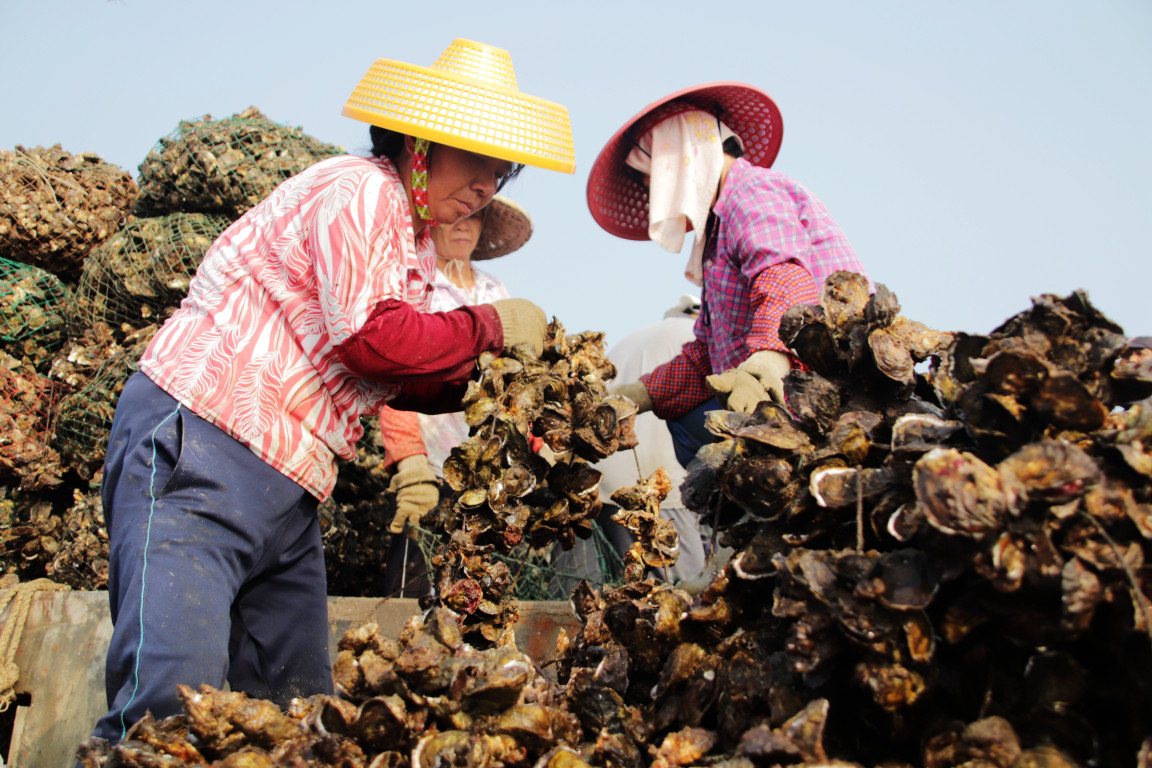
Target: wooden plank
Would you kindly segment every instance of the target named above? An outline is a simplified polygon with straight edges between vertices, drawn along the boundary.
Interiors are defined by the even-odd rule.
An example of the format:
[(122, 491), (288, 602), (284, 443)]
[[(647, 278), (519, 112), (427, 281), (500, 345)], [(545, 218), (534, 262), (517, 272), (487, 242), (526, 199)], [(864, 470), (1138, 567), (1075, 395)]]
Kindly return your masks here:
[(8, 762), (14, 768), (70, 768), (75, 765), (75, 749), (89, 734), (95, 722), (106, 710), (104, 691), (104, 658), (111, 634), (107, 592), (43, 592), (33, 597), (23, 635), (15, 659), (21, 673), (15, 690), (30, 694), (31, 702), (22, 714), (19, 742), (13, 739)]
[[(87, 739), (96, 720), (105, 713), (104, 660), (112, 630), (106, 592), (45, 592), (34, 596), (16, 659), (21, 674), (15, 690), (29, 694), (32, 703), (18, 711), (8, 762), (9, 768), (74, 768), (76, 748)], [(374, 621), (387, 636), (396, 637), (407, 621), (421, 612), (416, 599), (351, 598), (329, 597), (329, 651), (335, 659), (337, 642), (347, 630)], [(550, 675), (557, 637), (562, 630), (577, 631), (580, 625), (565, 602), (521, 602), (521, 619), (516, 628), (517, 645)]]

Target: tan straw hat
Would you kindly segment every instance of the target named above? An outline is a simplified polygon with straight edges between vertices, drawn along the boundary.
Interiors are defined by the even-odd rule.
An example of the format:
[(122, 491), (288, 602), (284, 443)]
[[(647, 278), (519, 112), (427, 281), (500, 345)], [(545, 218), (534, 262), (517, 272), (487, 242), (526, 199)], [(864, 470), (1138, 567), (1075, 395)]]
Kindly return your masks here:
[(647, 189), (625, 171), (625, 159), (637, 140), (648, 130), (666, 118), (688, 109), (700, 109), (717, 115), (742, 141), (745, 159), (757, 166), (770, 167), (778, 154), (782, 138), (782, 118), (778, 107), (768, 94), (754, 86), (735, 82), (712, 82), (680, 90), (650, 104), (629, 120), (610, 138), (594, 162), (587, 185), (587, 202), (593, 217), (601, 227), (613, 235), (632, 240), (648, 240), (649, 214)]
[(526, 211), (514, 202), (500, 195), (495, 195), (482, 211), (483, 223), (478, 242), (471, 255), (472, 262), (493, 259), (516, 251), (526, 243), (532, 234), (532, 222)]
[(430, 68), (387, 59), (378, 59), (358, 84), (341, 111), (343, 115), (401, 133), (512, 162), (571, 173), (576, 169), (569, 112), (562, 105), (519, 92), (509, 53), (501, 48), (456, 38)]

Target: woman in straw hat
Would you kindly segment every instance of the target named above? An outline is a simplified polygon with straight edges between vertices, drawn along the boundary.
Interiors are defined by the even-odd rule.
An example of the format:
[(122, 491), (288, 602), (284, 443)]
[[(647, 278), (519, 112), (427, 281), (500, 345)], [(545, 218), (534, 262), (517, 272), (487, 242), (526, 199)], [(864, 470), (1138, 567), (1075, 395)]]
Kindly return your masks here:
[[(510, 297), (507, 288), (497, 277), (476, 267), (473, 262), (492, 260), (516, 251), (526, 243), (532, 234), (531, 220), (522, 208), (507, 198), (497, 195), (485, 209), (452, 225), (436, 227), (431, 233), (438, 259), (430, 305), (433, 311), (447, 311), (463, 306), (487, 303)], [(397, 509), (390, 527), (391, 533), (400, 534), (410, 522), (413, 526), (439, 502), (439, 476), (449, 452), (467, 438), (469, 429), (462, 412), (427, 414), (396, 410), (385, 404), (380, 411), (380, 432), (385, 454), (385, 466), (393, 472), (389, 488), (396, 493)], [(401, 576), (408, 562), (409, 546), (392, 547), (384, 580), (384, 593), (391, 596), (410, 586)], [(424, 573), (418, 558), (411, 558), (417, 567), (412, 576)], [(421, 583), (413, 582), (412, 590), (421, 590)]]
[(331, 692), (325, 572), (316, 508), (334, 487), (337, 461), (354, 459), (363, 417), (388, 402), (401, 408), (434, 412), (457, 409), (478, 355), (520, 343), (541, 345), (547, 324), (543, 310), (524, 300), (508, 299), (443, 312), (427, 312), (436, 266), (430, 231), (476, 213), (524, 164), (572, 172), (571, 127), (564, 107), (519, 92), (507, 51), (456, 39), (430, 68), (381, 59), (372, 66), (348, 99), (343, 114), (371, 124), (372, 157), (345, 156), (324, 160), (285, 182), (227, 229), (209, 249), (180, 308), (159, 330), (121, 394), (108, 445), (102, 492), (111, 550), (109, 588), (114, 627), (105, 668), (109, 713), (98, 721), (93, 735), (116, 741), (149, 710), (157, 719), (180, 712), (176, 684), (224, 686), (284, 705), (294, 697)]
[(587, 197), (592, 215), (605, 231), (626, 239), (652, 239), (668, 251), (679, 252), (688, 229), (696, 233), (685, 276), (702, 289), (702, 310), (695, 326), (696, 340), (686, 345), (680, 355), (636, 381), (623, 383), (615, 389), (670, 423), (680, 463), (688, 464), (699, 446), (714, 439), (703, 427), (704, 413), (721, 407), (749, 412), (763, 399), (783, 400), (782, 379), (796, 361), (778, 337), (779, 322), (786, 308), (798, 303), (815, 303), (826, 276), (839, 269), (865, 273), (846, 237), (821, 202), (800, 183), (771, 168), (781, 145), (782, 121), (776, 103), (760, 89), (741, 83), (715, 82), (678, 91), (648, 105), (615, 133), (598, 155), (588, 180)]

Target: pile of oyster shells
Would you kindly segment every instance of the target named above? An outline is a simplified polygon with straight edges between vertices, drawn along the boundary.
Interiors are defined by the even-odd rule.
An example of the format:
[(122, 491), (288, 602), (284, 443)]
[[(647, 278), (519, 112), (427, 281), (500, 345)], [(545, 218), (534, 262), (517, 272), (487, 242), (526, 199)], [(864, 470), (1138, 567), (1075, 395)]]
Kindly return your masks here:
[(140, 216), (156, 216), (178, 212), (220, 213), (235, 219), (265, 198), (278, 184), (320, 160), (345, 153), (339, 147), (316, 140), (299, 129), (279, 124), (269, 119), (256, 107), (249, 108), (226, 119), (214, 121), (209, 114), (198, 120), (183, 121), (172, 135), (162, 138), (139, 166), (139, 192), (133, 211)]
[[(601, 591), (583, 582), (570, 599), (583, 627), (572, 637), (560, 635), (553, 684), (514, 648), (510, 632), (481, 632), (449, 588), (472, 578), (484, 600), (491, 572), (440, 569), (437, 584), (446, 600), (392, 641), (369, 625), (344, 636), (334, 671), (339, 696), (295, 701), (286, 713), (235, 694), (184, 690), (185, 714), (160, 724), (142, 720), (118, 747), (89, 742), (81, 755), (88, 766), (304, 763), (349, 766), (503, 766), (636, 768), (813, 766), (958, 767), (1152, 765), (1148, 543), (1152, 533), (1152, 470), (1146, 448), (1152, 428), (1152, 359), (1128, 349), (1126, 337), (1080, 295), (1044, 297), (988, 335), (942, 334), (900, 317), (895, 298), (881, 286), (873, 296), (860, 277), (840, 272), (827, 283), (820, 305), (793, 308), (781, 327), (804, 366), (785, 381), (793, 412), (765, 402), (752, 414), (716, 412), (709, 421), (719, 440), (702, 451), (681, 492), (737, 553), (698, 597), (648, 578)], [(538, 367), (536, 358), (519, 354), (470, 397), (478, 437), (516, 460), (471, 462), (455, 501), (435, 511), (490, 549), (498, 538), (539, 535), (495, 481), (514, 465), (538, 466), (516, 439), (527, 425), (575, 457), (578, 426), (550, 426), (534, 394), (505, 399), (522, 366)], [(618, 494), (628, 513), (648, 514), (667, 485), (658, 474)], [(456, 535), (443, 548), (468, 546)]]
[(357, 445), (356, 460), (340, 464), (335, 487), (330, 497), (319, 505), (318, 512), (324, 547), (328, 594), (341, 596), (384, 597), (382, 583), (390, 548), (395, 537), (388, 530), (395, 512), (395, 494), (389, 491), (390, 476), (384, 471), (384, 451), (379, 434), (379, 419), (362, 419), (365, 435)]
[[(502, 557), (525, 545), (540, 549), (556, 545), (571, 549), (577, 537), (587, 538), (601, 506), (597, 489), (601, 473), (588, 463), (637, 444), (633, 429), (637, 407), (627, 398), (607, 394), (606, 382), (615, 376), (615, 368), (604, 356), (603, 333), (566, 334), (561, 322), (553, 319), (541, 354), (522, 344), (504, 356), (484, 353), (478, 361), (479, 373), (470, 384), (462, 403), (471, 436), (452, 450), (443, 467), (447, 487), (438, 506), (421, 521), (441, 539), (431, 559), (436, 601), (462, 614), (465, 638), (482, 648), (506, 639), (519, 614), (511, 592), (516, 576)], [(529, 445), (531, 435), (540, 438), (554, 456), (550, 462)]]
[(862, 276), (838, 272), (825, 284), (820, 305), (792, 307), (781, 322), (781, 334), (806, 367), (786, 377), (787, 408), (766, 401), (752, 414), (713, 412), (707, 421), (718, 441), (702, 449), (681, 490), (686, 503), (709, 521), (736, 555), (694, 603), (671, 589), (638, 583), (573, 599), (586, 624), (558, 665), (570, 697), (584, 689), (599, 719), (581, 714), (586, 733), (599, 727), (613, 744), (600, 763), (626, 753), (634, 766), (648, 761), (658, 740), (676, 734), (696, 745), (688, 764), (827, 765), (830, 756), (851, 765), (1148, 765), (1152, 732), (1152, 625), (1149, 599), (1152, 594), (1152, 401), (1152, 358), (1128, 349), (1126, 336), (1079, 292), (1063, 298), (1046, 294), (986, 337), (939, 333), (900, 316), (897, 301), (882, 285), (872, 296)]
[(0, 257), (0, 350), (29, 363), (42, 373), (46, 372), (51, 363), (52, 357), (62, 344), (67, 334), (67, 318), (65, 312), (70, 300), (70, 293), (67, 287), (58, 277), (43, 269)]
[(72, 281), (79, 273), (88, 250), (112, 235), (127, 218), (137, 195), (137, 187), (129, 173), (90, 152), (74, 154), (64, 151), (58, 144), (48, 148), (36, 146), (30, 149), (18, 145), (12, 150), (0, 149), (0, 256), (37, 266)]
[(333, 674), (338, 696), (323, 695), (294, 700), (285, 712), (269, 702), (203, 686), (198, 691), (182, 685), (179, 689), (184, 714), (158, 722), (148, 716), (132, 726), (125, 738), (112, 748), (103, 740), (91, 739), (78, 750), (81, 763), (85, 767), (183, 765), (253, 766), (324, 765), (346, 768), (397, 768), (408, 765), (435, 768), (439, 766), (540, 766), (544, 768), (577, 768), (583, 764), (576, 752), (563, 745), (579, 741), (579, 723), (566, 708), (560, 689), (542, 675), (530, 659), (510, 645), (479, 651), (464, 643), (457, 615), (440, 607), (410, 621), (397, 639), (382, 636), (373, 623), (347, 633), (340, 643)]
[[(28, 580), (49, 576), (77, 589), (103, 589), (107, 578), (107, 536), (99, 510), (99, 484), (104, 445), (119, 391), (151, 335), (184, 297), (190, 280), (211, 242), (235, 217), (271, 192), (283, 179), (341, 150), (304, 134), (299, 128), (277, 124), (253, 108), (223, 120), (202, 119), (182, 122), (172, 135), (161, 139), (140, 168), (140, 188), (128, 173), (89, 152), (72, 154), (57, 146), (0, 150), (0, 350), (8, 355), (0, 364), (0, 572)], [(386, 523), (367, 532), (350, 517), (370, 506), (375, 518), (389, 513), (388, 502), (374, 503), (388, 486), (354, 477), (340, 486), (324, 520), (333, 583), (369, 594), (384, 560), (389, 538)], [(361, 453), (382, 455), (377, 445)]]
[(114, 235), (90, 251), (77, 284), (73, 290), (68, 315), (70, 327), (80, 332), (98, 321), (117, 326), (127, 323), (137, 328), (143, 324), (162, 323), (179, 305), (187, 293), (191, 279), (207, 251), (232, 220), (224, 216), (198, 213), (175, 213), (162, 216), (142, 218), (133, 217)]

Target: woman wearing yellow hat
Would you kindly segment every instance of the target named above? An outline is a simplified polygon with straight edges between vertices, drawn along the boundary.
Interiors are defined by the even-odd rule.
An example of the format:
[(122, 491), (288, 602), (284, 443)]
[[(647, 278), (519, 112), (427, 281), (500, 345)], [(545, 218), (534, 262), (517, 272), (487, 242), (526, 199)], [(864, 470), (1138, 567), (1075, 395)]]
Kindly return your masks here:
[(353, 92), (343, 114), (371, 124), (372, 157), (330, 157), (288, 180), (226, 230), (208, 251), (180, 308), (160, 329), (122, 392), (109, 440), (102, 491), (110, 544), (109, 592), (114, 629), (105, 669), (110, 712), (98, 721), (93, 735), (116, 741), (149, 710), (157, 719), (180, 712), (175, 684), (224, 686), (284, 705), (293, 697), (331, 692), (323, 551), (315, 508), (334, 488), (337, 461), (353, 459), (362, 419), (387, 401), (401, 408), (432, 412), (457, 410), (477, 355), (521, 343), (542, 345), (545, 314), (527, 300), (509, 299), (443, 312), (426, 312), (436, 266), (430, 231), (476, 213), (523, 164), (571, 172), (573, 152), (567, 110), (518, 91), (507, 51), (456, 39), (430, 68), (378, 59)]

